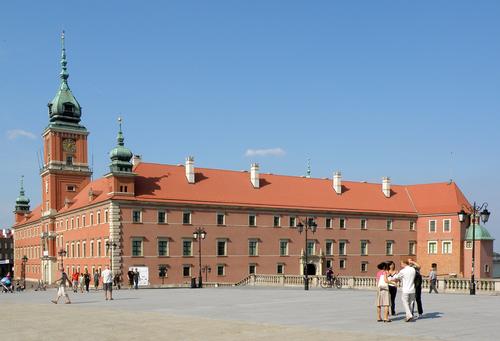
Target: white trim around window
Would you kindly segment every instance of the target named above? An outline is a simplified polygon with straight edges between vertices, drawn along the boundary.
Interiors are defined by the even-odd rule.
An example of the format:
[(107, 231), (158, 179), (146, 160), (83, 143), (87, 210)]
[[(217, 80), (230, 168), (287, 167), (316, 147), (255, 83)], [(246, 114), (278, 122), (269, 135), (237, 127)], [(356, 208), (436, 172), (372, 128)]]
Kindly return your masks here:
[[(451, 219), (443, 219), (443, 224), (442, 229), (443, 227), (443, 232), (448, 233), (452, 232), (451, 231), (452, 226), (451, 226), (452, 224)], [(449, 226), (446, 226), (447, 225)]]
[[(430, 254), (437, 254), (437, 250), (438, 242), (436, 241), (428, 241), (427, 253)], [(432, 244), (432, 248), (431, 246)]]
[[(428, 229), (429, 233), (436, 233), (437, 229), (437, 221), (435, 220), (429, 220)], [(433, 230), (430, 228), (433, 227)]]
[(442, 241), (442, 254), (452, 254), (452, 241), (450, 240), (446, 240)]

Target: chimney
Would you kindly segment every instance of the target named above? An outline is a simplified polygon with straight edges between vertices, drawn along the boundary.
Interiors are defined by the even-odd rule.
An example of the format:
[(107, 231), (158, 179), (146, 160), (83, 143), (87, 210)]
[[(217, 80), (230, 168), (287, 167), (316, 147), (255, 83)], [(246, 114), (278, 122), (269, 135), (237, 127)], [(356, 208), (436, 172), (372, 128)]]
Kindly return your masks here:
[(142, 160), (141, 155), (133, 155), (132, 161), (133, 167), (137, 166)]
[(252, 184), (254, 188), (258, 188), (260, 187), (259, 172), (259, 164), (257, 163), (252, 163), (251, 166), (250, 179)]
[(388, 177), (383, 177), (382, 180), (382, 190), (385, 196), (385, 197), (389, 198), (391, 194), (390, 183), (390, 178)]
[(194, 161), (194, 157), (193, 156), (189, 156), (186, 158), (185, 167), (186, 176), (188, 183), (193, 184), (195, 183)]
[(340, 171), (336, 171), (333, 176), (333, 187), (336, 193), (339, 195), (342, 193), (341, 177), (341, 173)]

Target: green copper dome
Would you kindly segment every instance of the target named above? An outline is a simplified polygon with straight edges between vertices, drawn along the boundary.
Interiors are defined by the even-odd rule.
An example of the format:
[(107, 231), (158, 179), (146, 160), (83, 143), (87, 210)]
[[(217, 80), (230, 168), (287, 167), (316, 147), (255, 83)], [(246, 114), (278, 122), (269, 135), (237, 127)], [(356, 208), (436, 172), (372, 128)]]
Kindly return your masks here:
[(29, 198), (25, 196), (25, 193), (23, 185), (24, 176), (22, 176), (21, 179), (20, 193), (16, 200), (15, 210), (18, 211), (29, 211), (29, 206), (30, 200)]
[(53, 100), (48, 103), (50, 123), (52, 125), (60, 125), (79, 126), (81, 115), (81, 107), (69, 88), (68, 82), (69, 74), (67, 70), (67, 66), (66, 53), (64, 43), (64, 31), (61, 36), (62, 42), (61, 70), (60, 74), (61, 84), (57, 93)]
[[(485, 227), (478, 224), (475, 224), (475, 240), (494, 240), (494, 239), (489, 232)], [(473, 229), (471, 224), (467, 230), (465, 239), (468, 241), (472, 241), (473, 233)]]
[(121, 124), (122, 120), (119, 117), (119, 130), (117, 138), (117, 146), (110, 151), (109, 156), (111, 160), (110, 168), (111, 172), (132, 172), (132, 166), (131, 159), (133, 155), (129, 148), (124, 146), (124, 139), (122, 131)]

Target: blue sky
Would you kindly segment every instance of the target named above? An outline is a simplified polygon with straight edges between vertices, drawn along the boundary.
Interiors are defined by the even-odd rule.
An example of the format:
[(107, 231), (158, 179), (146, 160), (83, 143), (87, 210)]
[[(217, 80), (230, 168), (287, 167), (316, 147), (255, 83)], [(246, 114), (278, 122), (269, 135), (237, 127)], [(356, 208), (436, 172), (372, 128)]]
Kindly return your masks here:
[[(0, 201), (0, 226), (10, 226), (20, 174), (26, 175), (26, 190), (34, 205), (38, 204), (41, 190), (36, 154), (42, 147), (40, 135), (48, 121), (46, 104), (55, 94), (59, 84), (60, 30), (65, 29), (71, 88), (83, 107), (83, 122), (91, 132), (89, 150), (93, 156), (95, 177), (107, 172), (108, 152), (115, 144), (118, 114), (124, 117), (125, 144), (147, 161), (176, 164), (182, 163), (186, 155), (195, 155), (197, 166), (233, 169), (248, 169), (251, 162), (259, 161), (263, 172), (301, 175), (305, 173), (307, 157), (311, 159), (313, 177), (331, 177), (332, 171), (341, 170), (345, 179), (379, 182), (382, 176), (390, 176), (395, 184), (409, 184), (455, 180), (470, 200), (488, 201), (492, 214), (488, 229), (500, 240), (499, 128), (500, 120), (500, 2), (494, 1), (261, 1), (19, 1), (2, 3), (0, 10), (0, 157), (3, 162)], [(248, 149), (276, 151), (251, 153)]]

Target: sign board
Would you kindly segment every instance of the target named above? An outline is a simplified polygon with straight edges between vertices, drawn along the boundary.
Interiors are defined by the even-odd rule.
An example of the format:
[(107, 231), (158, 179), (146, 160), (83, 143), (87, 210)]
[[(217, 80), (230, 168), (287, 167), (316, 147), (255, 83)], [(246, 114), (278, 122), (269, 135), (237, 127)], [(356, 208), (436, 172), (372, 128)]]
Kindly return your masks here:
[(149, 268), (145, 266), (137, 266), (135, 267), (129, 267), (129, 270), (135, 271), (133, 270), (137, 269), (139, 273), (139, 278), (138, 285), (141, 286), (148, 286), (149, 284)]

